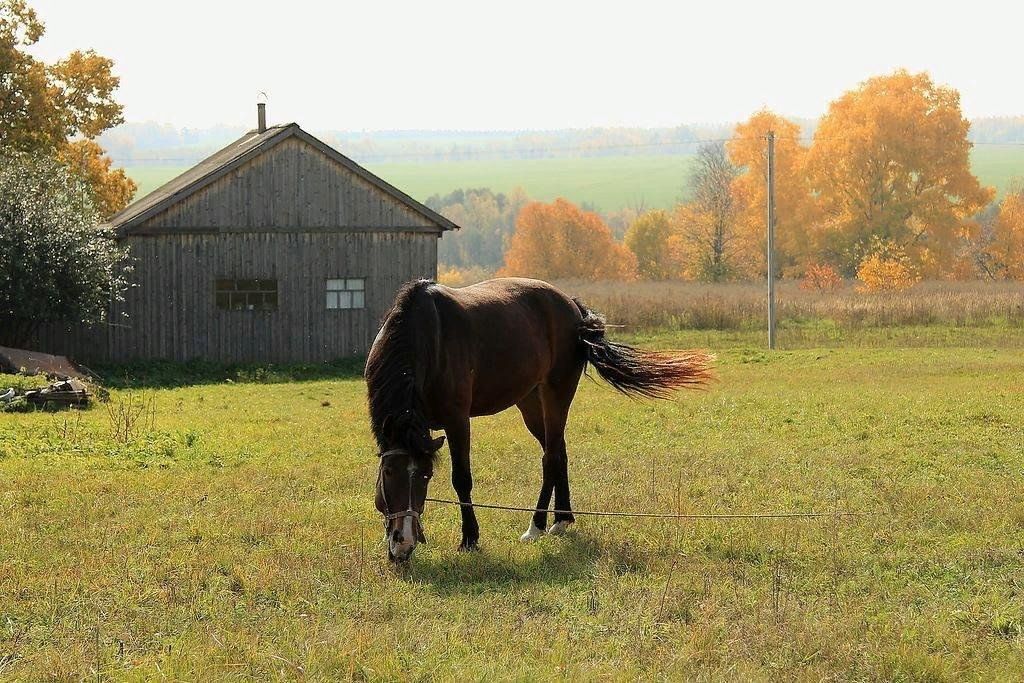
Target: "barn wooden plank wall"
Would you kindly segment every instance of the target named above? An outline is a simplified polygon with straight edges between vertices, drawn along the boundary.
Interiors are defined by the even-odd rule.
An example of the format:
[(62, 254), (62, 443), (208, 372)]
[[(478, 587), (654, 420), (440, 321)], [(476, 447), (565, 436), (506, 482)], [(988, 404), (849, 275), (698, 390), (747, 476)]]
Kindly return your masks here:
[[(136, 264), (132, 285), (106, 325), (90, 329), (52, 327), (39, 334), (38, 348), (84, 360), (121, 361), (156, 358), (183, 361), (197, 358), (225, 362), (319, 362), (366, 352), (401, 283), (419, 277), (436, 278), (438, 225), (347, 170), (306, 143), (293, 137), (148, 220), (126, 243)], [(277, 279), (278, 305), (277, 311), (226, 311), (215, 307), (216, 279)], [(365, 309), (326, 309), (326, 279), (366, 277)]]
[[(265, 361), (280, 362), (316, 362), (365, 353), (401, 284), (415, 277), (436, 278), (437, 237), (429, 233), (397, 233), (380, 231), (296, 234), (170, 235), (128, 238), (131, 254), (150, 266), (138, 271), (123, 303), (116, 306), (109, 325), (92, 329), (56, 328), (45, 331), (39, 339), (45, 349), (87, 360), (122, 361), (151, 358), (185, 361), (196, 358), (225, 362)], [(277, 279), (278, 307), (276, 311), (226, 311), (215, 306), (215, 282), (217, 278)], [(362, 309), (326, 310), (326, 280), (342, 277), (366, 277), (366, 306)]]

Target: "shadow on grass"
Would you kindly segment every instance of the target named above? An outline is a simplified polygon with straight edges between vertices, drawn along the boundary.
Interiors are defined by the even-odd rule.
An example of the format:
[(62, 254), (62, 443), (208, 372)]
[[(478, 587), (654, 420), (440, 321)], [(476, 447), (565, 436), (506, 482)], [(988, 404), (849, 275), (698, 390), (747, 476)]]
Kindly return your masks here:
[(352, 357), (329, 362), (313, 364), (224, 364), (198, 360), (185, 362), (161, 361), (151, 361), (123, 364), (90, 366), (91, 370), (99, 376), (104, 386), (111, 388), (168, 388), (229, 382), (273, 384), (332, 379), (357, 379), (362, 377), (365, 361), (364, 357)]
[(596, 540), (573, 532), (563, 537), (542, 539), (537, 542), (539, 552), (521, 553), (511, 546), (506, 550), (490, 550), (485, 546), (479, 551), (466, 553), (447, 552), (432, 556), (419, 556), (401, 573), (404, 580), (428, 585), (440, 595), (469, 594), (482, 594), (498, 588), (506, 589), (511, 585), (547, 584), (552, 585), (572, 583), (590, 576), (601, 551), (599, 544)]

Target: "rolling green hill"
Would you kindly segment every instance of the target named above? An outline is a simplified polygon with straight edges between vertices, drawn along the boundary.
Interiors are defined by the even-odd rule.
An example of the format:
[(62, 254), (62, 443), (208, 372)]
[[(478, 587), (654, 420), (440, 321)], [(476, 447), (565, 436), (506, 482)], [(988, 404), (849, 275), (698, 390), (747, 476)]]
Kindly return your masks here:
[[(488, 187), (496, 191), (507, 191), (522, 186), (532, 199), (550, 200), (560, 196), (577, 203), (587, 203), (605, 212), (641, 205), (650, 208), (665, 208), (673, 205), (682, 194), (693, 156), (621, 156), (530, 160), (460, 161), (424, 163), (394, 163), (368, 164), (368, 168), (420, 201), (433, 194), (444, 194), (458, 188)], [(973, 150), (972, 161), (975, 171), (983, 183), (994, 186), (1001, 194), (1014, 178), (1024, 178), (1024, 147), (981, 146)], [(132, 166), (125, 170), (139, 185), (139, 198), (184, 170), (182, 166)]]

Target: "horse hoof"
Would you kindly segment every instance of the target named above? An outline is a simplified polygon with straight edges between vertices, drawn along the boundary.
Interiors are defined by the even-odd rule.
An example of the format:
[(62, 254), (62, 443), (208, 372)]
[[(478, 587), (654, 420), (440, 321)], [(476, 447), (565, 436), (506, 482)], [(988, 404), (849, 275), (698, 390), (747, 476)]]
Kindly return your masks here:
[(563, 535), (567, 531), (569, 526), (571, 522), (562, 520), (562, 521), (554, 522), (547, 532), (550, 535)]
[(531, 522), (530, 528), (520, 537), (520, 542), (532, 542), (544, 535), (544, 531)]
[(464, 540), (458, 548), (458, 552), (474, 552), (479, 550), (478, 541), (468, 541)]

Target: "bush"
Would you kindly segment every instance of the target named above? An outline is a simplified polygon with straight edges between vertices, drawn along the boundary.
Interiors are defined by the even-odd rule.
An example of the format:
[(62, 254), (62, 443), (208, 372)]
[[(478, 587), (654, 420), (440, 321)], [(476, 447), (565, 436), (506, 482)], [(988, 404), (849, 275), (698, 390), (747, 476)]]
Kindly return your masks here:
[(804, 277), (800, 283), (800, 289), (807, 291), (817, 291), (828, 292), (835, 291), (843, 285), (843, 279), (835, 268), (828, 264), (815, 264), (808, 267)]
[(921, 280), (920, 273), (911, 263), (903, 247), (890, 242), (876, 241), (872, 249), (861, 261), (857, 271), (858, 284), (856, 288), (860, 293), (897, 292), (909, 289)]
[(0, 345), (22, 346), (40, 324), (50, 322), (91, 323), (103, 320), (113, 297), (119, 297), (126, 284), (127, 252), (116, 243), (110, 231), (99, 228), (89, 188), (55, 160), (0, 152)]

